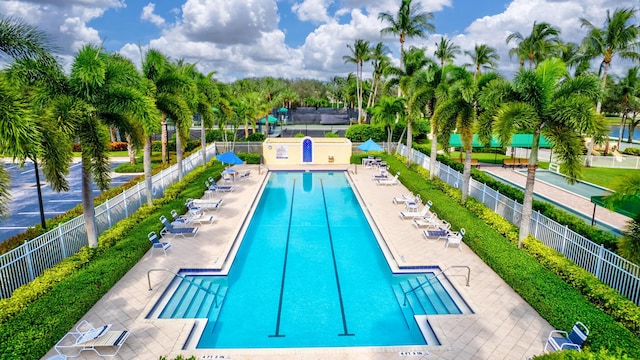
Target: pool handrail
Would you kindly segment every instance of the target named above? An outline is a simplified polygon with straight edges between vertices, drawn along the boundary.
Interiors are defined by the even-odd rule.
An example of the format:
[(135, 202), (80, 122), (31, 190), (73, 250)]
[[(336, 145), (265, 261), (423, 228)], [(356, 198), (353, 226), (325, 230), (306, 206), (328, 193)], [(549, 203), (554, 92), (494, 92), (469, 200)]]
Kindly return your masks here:
[(466, 285), (468, 288), (470, 280), (470, 267), (465, 265), (454, 265), (446, 268), (435, 274), (431, 277), (420, 283), (412, 288), (404, 292), (404, 297), (403, 306), (406, 306), (407, 302), (407, 297), (409, 293), (414, 292), (419, 289), (424, 285), (434, 279), (443, 274), (448, 270), (454, 268), (467, 268), (467, 275), (450, 275), (453, 276), (464, 276), (466, 279)]

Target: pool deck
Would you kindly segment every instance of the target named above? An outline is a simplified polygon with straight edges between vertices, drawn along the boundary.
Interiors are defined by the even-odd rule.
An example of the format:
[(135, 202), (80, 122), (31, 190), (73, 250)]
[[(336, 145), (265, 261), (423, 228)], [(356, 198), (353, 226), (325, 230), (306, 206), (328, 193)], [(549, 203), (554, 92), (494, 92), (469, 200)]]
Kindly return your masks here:
[[(175, 272), (183, 268), (198, 268), (217, 269), (225, 267), (225, 259), (238, 248), (234, 241), (241, 231), (267, 174), (264, 167), (243, 166), (252, 169), (252, 175), (248, 181), (238, 183), (234, 192), (219, 195), (224, 199), (223, 207), (211, 213), (216, 217), (214, 224), (201, 226), (195, 238), (176, 238), (171, 240), (172, 246), (166, 257), (159, 250), (151, 257), (151, 250), (82, 318), (95, 325), (113, 324), (112, 330), (128, 329), (132, 332), (116, 358), (127, 359), (158, 359), (161, 355), (172, 359), (181, 354), (187, 357), (194, 355), (198, 359), (345, 359), (524, 359), (528, 356), (542, 353), (551, 326), (463, 243), (461, 252), (456, 248), (444, 248), (444, 241), (426, 241), (410, 220), (402, 220), (398, 214), (405, 207), (392, 204), (393, 197), (409, 192), (402, 185), (378, 186), (371, 178), (374, 170), (351, 166), (333, 166), (337, 170), (348, 169), (350, 178), (366, 207), (366, 212), (374, 222), (386, 245), (386, 250), (397, 262), (392, 267), (439, 265), (442, 269), (456, 265), (465, 265), (471, 268), (470, 287), (466, 286), (463, 269), (453, 269), (447, 272), (451, 281), (475, 313), (470, 315), (429, 315), (429, 321), (441, 342), (442, 346), (419, 346), (285, 349), (234, 349), (182, 350), (195, 323), (204, 321), (192, 319), (149, 319), (145, 318), (174, 276), (165, 272), (152, 272), (150, 277), (153, 290), (148, 289), (147, 274), (149, 270), (165, 268)], [(78, 359), (100, 359), (93, 351), (84, 351)], [(52, 348), (42, 359), (57, 354)], [(304, 169), (321, 169), (309, 166)]]
[[(564, 205), (584, 215), (590, 219), (593, 215), (594, 205), (590, 200), (561, 188), (541, 181), (536, 181), (534, 185), (534, 193)], [(500, 165), (483, 165), (481, 170), (491, 173), (512, 183), (519, 185), (524, 188), (526, 184), (526, 173), (518, 171), (523, 169), (514, 169), (504, 168)], [(595, 218), (597, 222), (606, 224), (614, 228), (622, 230), (627, 227), (627, 222), (632, 219), (605, 208), (598, 206), (596, 210)]]

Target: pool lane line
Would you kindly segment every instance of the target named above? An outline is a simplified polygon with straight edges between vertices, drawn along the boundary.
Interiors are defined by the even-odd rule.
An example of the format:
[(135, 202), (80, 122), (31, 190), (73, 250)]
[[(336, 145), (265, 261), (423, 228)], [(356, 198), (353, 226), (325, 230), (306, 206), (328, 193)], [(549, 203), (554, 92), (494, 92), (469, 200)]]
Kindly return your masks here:
[(337, 288), (341, 312), (343, 327), (344, 332), (337, 335), (339, 336), (353, 336), (356, 334), (349, 333), (348, 330), (345, 312), (339, 277), (339, 275), (332, 238), (327, 205), (324, 189), (323, 182), (320, 178), (320, 182), (322, 193), (325, 211), (325, 215), (327, 224), (329, 239), (333, 263), (335, 277), (336, 279)]
[(290, 239), (291, 226), (292, 222), (293, 206), (295, 190), (296, 179), (293, 179), (292, 194), (290, 210), (290, 214), (288, 224), (287, 237), (285, 246), (285, 250), (280, 291), (278, 308), (276, 322), (275, 334), (267, 336), (272, 337), (283, 337), (286, 335), (280, 334), (280, 326), (282, 309), (284, 290), (285, 283), (287, 262), (288, 256), (288, 247)]

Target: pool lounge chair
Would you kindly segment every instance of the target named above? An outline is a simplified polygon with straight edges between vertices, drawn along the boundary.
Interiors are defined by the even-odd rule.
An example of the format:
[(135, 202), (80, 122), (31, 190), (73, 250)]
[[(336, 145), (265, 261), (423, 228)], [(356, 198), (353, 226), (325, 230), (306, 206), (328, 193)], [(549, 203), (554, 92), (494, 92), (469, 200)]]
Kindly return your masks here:
[(197, 199), (187, 199), (186, 206), (190, 209), (198, 209), (204, 211), (211, 211), (218, 210), (222, 206), (224, 198), (223, 200), (222, 198), (217, 200)]
[(237, 176), (238, 181), (244, 181), (249, 180), (250, 174), (250, 170), (245, 170), (240, 173)]
[(151, 258), (156, 249), (161, 249), (164, 253), (165, 257), (167, 256), (167, 252), (171, 247), (171, 246), (170, 242), (161, 242), (159, 237), (157, 236), (156, 232), (152, 231), (153, 232), (148, 233), (148, 238), (149, 240), (152, 244), (152, 250), (150, 256)]
[(415, 217), (412, 222), (415, 227), (419, 229), (424, 228), (437, 228), (441, 223), (436, 213), (431, 212), (429, 216), (419, 217)]
[(206, 185), (208, 190), (211, 190), (217, 192), (230, 192), (234, 191), (235, 187), (232, 185), (218, 185), (215, 181), (211, 181), (211, 179), (210, 178), (210, 182), (205, 182), (205, 186)]
[(112, 357), (117, 355), (120, 349), (130, 334), (128, 330), (116, 331), (111, 331), (111, 325), (110, 324), (95, 328), (86, 320), (82, 320), (73, 331), (68, 332), (54, 347), (57, 353), (66, 357), (78, 357), (82, 351), (89, 350), (93, 350), (99, 357)]
[(160, 220), (164, 227), (160, 232), (160, 236), (170, 235), (174, 237), (179, 235), (185, 238), (190, 234), (190, 237), (194, 237), (198, 231), (198, 227), (174, 227), (167, 219), (164, 215), (160, 215)]
[(441, 239), (445, 239), (451, 234), (450, 229), (450, 223), (446, 222), (447, 221), (442, 220), (440, 224), (436, 226), (429, 228), (425, 229), (422, 233), (424, 238), (427, 240), (439, 241)]
[(465, 233), (465, 229), (461, 228), (459, 232), (454, 232), (447, 235), (446, 240), (444, 245), (446, 249), (447, 248), (451, 245), (456, 246), (457, 246), (460, 251), (462, 250), (461, 247), (462, 239)]
[(417, 197), (411, 192), (407, 193), (409, 194), (403, 194), (399, 196), (394, 197), (392, 201), (395, 204), (403, 204), (407, 202), (415, 199)]
[(386, 170), (380, 170), (378, 174), (374, 174), (370, 177), (374, 180), (382, 180), (387, 179), (389, 178), (388, 174)]
[(581, 351), (581, 347), (589, 334), (588, 328), (581, 322), (576, 322), (573, 327), (571, 333), (560, 330), (554, 330), (550, 332), (544, 351), (547, 352), (547, 348), (550, 347), (553, 351), (560, 350), (564, 350), (568, 349)]
[(377, 185), (398, 185), (399, 183), (398, 178), (400, 174), (399, 171), (393, 178), (389, 179), (379, 179), (375, 181), (377, 181)]
[(205, 214), (206, 209), (201, 208), (193, 206), (188, 203), (187, 205), (188, 209), (187, 213), (183, 215), (176, 218), (177, 212), (174, 210), (172, 210), (172, 216), (175, 218), (171, 225), (175, 227), (188, 227), (196, 225), (212, 224), (216, 218), (211, 215)]
[(421, 211), (401, 211), (399, 215), (403, 219), (412, 219), (417, 218), (430, 217), (432, 213), (430, 212), (431, 202), (432, 201), (428, 201), (422, 209)]

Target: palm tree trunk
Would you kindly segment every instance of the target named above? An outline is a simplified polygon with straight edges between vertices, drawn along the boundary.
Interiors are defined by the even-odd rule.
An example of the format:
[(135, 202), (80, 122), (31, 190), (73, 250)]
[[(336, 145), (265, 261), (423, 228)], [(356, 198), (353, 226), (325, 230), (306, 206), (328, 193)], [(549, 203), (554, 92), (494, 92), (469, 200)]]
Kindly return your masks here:
[(406, 167), (410, 167), (411, 163), (412, 147), (412, 125), (410, 119), (409, 121), (410, 116), (407, 116), (407, 148)]
[(204, 123), (204, 120), (201, 120), (201, 145), (202, 163), (205, 168), (207, 163), (206, 144), (207, 146), (206, 137), (206, 131)]
[(434, 126), (432, 124), (431, 152), (430, 150), (430, 164), (429, 168), (430, 176), (430, 180), (433, 180), (435, 176), (436, 169), (437, 147), (437, 135), (436, 135), (434, 130)]
[(624, 111), (621, 117), (621, 122), (620, 126), (618, 139), (617, 144), (617, 148), (619, 151), (621, 144), (621, 140), (623, 136), (623, 132), (626, 120), (626, 106), (625, 109), (625, 113)]
[(165, 114), (162, 115), (161, 128), (161, 142), (162, 156), (162, 160), (163, 164), (164, 164), (168, 163), (167, 156), (167, 144), (168, 140), (167, 127), (167, 118)]
[(466, 157), (464, 162), (463, 173), (462, 194), (462, 202), (465, 202), (468, 196), (469, 192), (469, 188), (471, 173), (470, 175), (471, 168), (471, 164), (472, 150), (470, 149), (465, 151), (465, 155)]
[(183, 180), (183, 175), (182, 156), (183, 158), (182, 149), (182, 142), (180, 133), (179, 124), (176, 123), (176, 161), (178, 173), (178, 180), (181, 181)]
[(147, 204), (151, 206), (153, 203), (153, 195), (152, 172), (151, 160), (152, 152), (152, 136), (146, 136), (145, 141), (143, 152), (143, 164), (145, 181), (146, 189)]
[(135, 159), (136, 150), (133, 145), (130, 133), (126, 135), (127, 143), (127, 150), (130, 164), (135, 166), (136, 162), (136, 157)]
[(89, 248), (97, 248), (98, 246), (97, 228), (95, 218), (94, 200), (93, 197), (91, 175), (91, 160), (83, 157), (82, 162), (82, 172), (81, 176), (82, 188), (82, 200), (83, 214), (88, 244)]
[(538, 145), (540, 137), (540, 132), (534, 131), (532, 146), (527, 168), (527, 177), (525, 187), (520, 225), (518, 243), (518, 247), (522, 248), (524, 239), (530, 234), (530, 225), (532, 213), (533, 196), (535, 181), (535, 173), (537, 165), (538, 153)]

